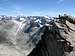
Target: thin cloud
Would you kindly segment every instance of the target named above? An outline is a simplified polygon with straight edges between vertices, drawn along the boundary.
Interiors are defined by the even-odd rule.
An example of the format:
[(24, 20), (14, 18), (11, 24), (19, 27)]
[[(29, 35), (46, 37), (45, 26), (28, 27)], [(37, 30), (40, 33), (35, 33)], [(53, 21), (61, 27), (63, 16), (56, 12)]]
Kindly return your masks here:
[(8, 0), (2, 0), (5, 2), (10, 1)]
[(64, 2), (64, 0), (58, 0), (57, 2), (58, 4)]

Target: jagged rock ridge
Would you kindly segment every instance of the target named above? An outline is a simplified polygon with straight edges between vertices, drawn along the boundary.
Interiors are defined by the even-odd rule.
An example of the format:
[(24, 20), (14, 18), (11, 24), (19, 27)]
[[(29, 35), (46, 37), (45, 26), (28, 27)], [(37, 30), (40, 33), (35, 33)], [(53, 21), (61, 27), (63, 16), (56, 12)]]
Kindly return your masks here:
[[(73, 51), (74, 46), (75, 48), (74, 43), (75, 45), (74, 40), (74, 33), (75, 35), (74, 30), (74, 23), (72, 28), (72, 24), (68, 18), (63, 16), (64, 17), (57, 18), (60, 20), (56, 21), (53, 21), (56, 19), (49, 21), (51, 22), (47, 22), (43, 23), (43, 26), (41, 23), (38, 25), (42, 25), (41, 27), (37, 26), (36, 28), (35, 25), (35, 24), (33, 20), (32, 19), (31, 23), (29, 23), (26, 21), (19, 22), (12, 20), (4, 20), (0, 21), (0, 29), (1, 27), (0, 32), (0, 40), (3, 40), (3, 43), (6, 39), (6, 42), (12, 43), (16, 49), (16, 50), (20, 51), (18, 52), (25, 55), (23, 56), (28, 56), (26, 55), (31, 56), (63, 56), (67, 53), (65, 52), (69, 53), (68, 55), (73, 55), (75, 54), (70, 54), (71, 51), (72, 53)], [(63, 19), (65, 18), (66, 20)], [(72, 19), (71, 20), (74, 22)]]

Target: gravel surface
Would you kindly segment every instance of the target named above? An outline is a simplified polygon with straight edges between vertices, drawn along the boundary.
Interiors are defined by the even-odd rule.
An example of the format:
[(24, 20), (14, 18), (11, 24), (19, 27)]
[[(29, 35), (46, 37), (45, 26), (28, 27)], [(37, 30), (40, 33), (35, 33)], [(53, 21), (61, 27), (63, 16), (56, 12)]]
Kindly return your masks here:
[(0, 56), (24, 56), (24, 54), (20, 53), (14, 46), (7, 43), (0, 43)]

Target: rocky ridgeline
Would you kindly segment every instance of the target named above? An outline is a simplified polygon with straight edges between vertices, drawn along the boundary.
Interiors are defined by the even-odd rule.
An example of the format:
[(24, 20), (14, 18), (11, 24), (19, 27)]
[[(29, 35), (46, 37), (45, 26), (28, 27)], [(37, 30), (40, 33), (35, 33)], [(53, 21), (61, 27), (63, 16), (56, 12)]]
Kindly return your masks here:
[(74, 27), (75, 29), (74, 21), (75, 23), (74, 19), (73, 19), (70, 17), (66, 15), (64, 16), (60, 16), (59, 14), (59, 18), (54, 18), (53, 20), (49, 19), (51, 21), (46, 20), (46, 19), (45, 17), (42, 22), (42, 19), (40, 22), (40, 19), (34, 20), (36, 21), (32, 20), (26, 21), (27, 20), (20, 22), (19, 22), (15, 20), (1, 20), (0, 23), (0, 37), (1, 43), (4, 42), (12, 43), (16, 49), (16, 50), (20, 51), (18, 52), (25, 55), (23, 56), (28, 56), (26, 55), (31, 56), (63, 56), (67, 55), (69, 56), (73, 56), (75, 55), (74, 51), (75, 45), (74, 33), (75, 34), (74, 30), (75, 32)]

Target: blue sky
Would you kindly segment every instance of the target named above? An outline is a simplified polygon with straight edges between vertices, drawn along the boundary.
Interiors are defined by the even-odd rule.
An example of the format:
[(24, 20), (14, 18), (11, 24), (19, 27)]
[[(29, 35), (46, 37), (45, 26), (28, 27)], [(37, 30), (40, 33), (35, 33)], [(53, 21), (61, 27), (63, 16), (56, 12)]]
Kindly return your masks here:
[(35, 15), (39, 15), (37, 16), (41, 15), (39, 16), (43, 15), (56, 16), (59, 14), (62, 14), (67, 13), (75, 16), (75, 0), (0, 0), (0, 15), (13, 15), (11, 16), (23, 15), (27, 16), (32, 15), (30, 16)]

